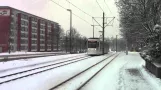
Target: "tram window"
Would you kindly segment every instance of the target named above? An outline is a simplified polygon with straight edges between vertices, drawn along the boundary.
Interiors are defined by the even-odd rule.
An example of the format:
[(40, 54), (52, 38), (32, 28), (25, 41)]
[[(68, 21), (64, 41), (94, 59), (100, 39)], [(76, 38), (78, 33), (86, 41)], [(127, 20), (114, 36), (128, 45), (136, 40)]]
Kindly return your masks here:
[(88, 48), (95, 48), (99, 46), (99, 43), (97, 41), (91, 42), (89, 40), (88, 44)]

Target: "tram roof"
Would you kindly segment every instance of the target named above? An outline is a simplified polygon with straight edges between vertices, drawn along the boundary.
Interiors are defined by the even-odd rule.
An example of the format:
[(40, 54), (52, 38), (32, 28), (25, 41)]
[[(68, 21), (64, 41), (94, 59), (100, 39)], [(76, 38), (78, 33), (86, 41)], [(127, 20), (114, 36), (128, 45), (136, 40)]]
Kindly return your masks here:
[(88, 38), (88, 41), (92, 41), (90, 40), (95, 41), (101, 41), (100, 38)]
[(101, 39), (99, 38), (87, 38), (90, 39)]

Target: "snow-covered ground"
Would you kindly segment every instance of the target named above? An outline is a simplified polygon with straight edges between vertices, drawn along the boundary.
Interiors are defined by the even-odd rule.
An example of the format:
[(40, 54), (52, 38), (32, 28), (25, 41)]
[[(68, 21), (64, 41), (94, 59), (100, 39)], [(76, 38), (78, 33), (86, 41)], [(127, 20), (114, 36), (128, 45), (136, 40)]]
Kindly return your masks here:
[(27, 77), (14, 81), (9, 82), (5, 84), (0, 85), (0, 90), (47, 90), (56, 85), (73, 76), (82, 71), (88, 67), (89, 67), (98, 62), (108, 56), (106, 56), (106, 55), (104, 56), (99, 56), (93, 57), (83, 61), (65, 66), (42, 73)]
[(161, 80), (159, 79), (158, 79), (145, 70), (143, 67), (145, 64), (144, 60), (140, 57), (138, 53), (134, 52), (132, 52), (128, 54), (130, 55), (126, 55), (123, 53), (117, 58), (109, 65), (98, 75), (97, 74), (96, 78), (92, 79), (86, 86), (81, 89), (83, 90), (161, 90)]
[[(129, 52), (129, 56), (124, 53), (122, 53), (115, 59), (97, 75), (88, 83), (80, 90), (161, 90), (161, 80), (157, 78), (153, 75), (148, 72), (144, 67), (145, 63), (143, 59), (140, 57), (138, 53), (134, 52)], [(3, 84), (0, 85), (0, 90), (47, 90), (55, 86), (73, 76), (91, 66), (95, 64), (105, 58), (111, 55), (111, 52), (110, 54), (101, 56), (96, 56), (83, 61), (82, 61), (68, 65), (55, 69), (38, 74), (37, 74), (17, 80), (13, 81)], [(104, 65), (110, 61), (114, 56), (108, 59), (95, 67), (73, 79), (65, 84), (56, 89), (59, 90), (74, 90), (78, 88), (81, 85), (97, 71)], [(1, 63), (0, 64), (0, 68), (3, 68), (0, 70), (5, 70), (5, 63), (7, 68), (22, 67), (20, 66), (26, 65), (43, 62), (47, 60), (55, 60), (67, 57), (71, 57), (71, 55), (64, 55), (60, 56), (56, 56), (39, 58), (32, 60), (31, 59), (26, 61), (25, 60), (19, 61), (13, 61)], [(77, 54), (73, 54), (73, 56), (75, 55), (79, 55)], [(78, 54), (81, 55), (86, 55), (84, 54)]]
[(8, 52), (0, 53), (0, 56), (7, 55), (20, 55), (33, 54), (42, 54), (55, 53), (66, 53), (64, 52), (31, 52), (19, 51), (15, 51), (17, 52), (12, 52), (9, 54)]
[(32, 64), (32, 66), (36, 64), (41, 63), (52, 61), (56, 61), (61, 59), (66, 58), (78, 56), (83, 56), (87, 55), (84, 53), (82, 54), (72, 54), (66, 55), (52, 56), (44, 57), (34, 58), (26, 59), (22, 59), (11, 61), (4, 62), (0, 62), (0, 72), (3, 72), (8, 70), (22, 67), (30, 65), (31, 66)]

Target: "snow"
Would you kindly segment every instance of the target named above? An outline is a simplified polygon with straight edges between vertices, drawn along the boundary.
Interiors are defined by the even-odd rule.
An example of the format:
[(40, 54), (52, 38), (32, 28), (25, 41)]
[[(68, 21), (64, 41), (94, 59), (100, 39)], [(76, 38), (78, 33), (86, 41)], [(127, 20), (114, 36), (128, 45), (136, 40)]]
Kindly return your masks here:
[(155, 87), (155, 90), (161, 90), (161, 80), (158, 78), (157, 78), (146, 70), (147, 69), (143, 68), (141, 70), (143, 75), (146, 77), (148, 82)]
[[(32, 74), (32, 73), (40, 72), (40, 71), (46, 70), (52, 68), (52, 69), (55, 68), (56, 69), (56, 67), (61, 65), (68, 64), (68, 63), (73, 62), (73, 61), (69, 61), (69, 62), (59, 63), (60, 61), (59, 62), (56, 62), (56, 63), (59, 63), (59, 64), (55, 64), (55, 62), (50, 63), (49, 65), (54, 64), (56, 65), (48, 66), (48, 67), (40, 68), (40, 69), (32, 70), (33, 71), (25, 72), (25, 73), (22, 73), (14, 76), (9, 76), (5, 78), (0, 79), (0, 82), (4, 82), (4, 81), (10, 80), (10, 79), (18, 78), (18, 77), (26, 76), (26, 75)], [(24, 68), (21, 68), (17, 70), (13, 70), (8, 72), (2, 73), (0, 76), (5, 76), (6, 75), (14, 73), (14, 72), (20, 72), (20, 71), (29, 70), (30, 69), (41, 67), (44, 66), (44, 65), (34, 66), (34, 67), (29, 67), (24, 69)], [(81, 59), (74, 60), (74, 61), (77, 61)], [(63, 61), (67, 61), (68, 59), (67, 60), (63, 60)], [(45, 65), (46, 65), (46, 64)], [(47, 64), (48, 65), (48, 64)]]
[[(152, 80), (145, 75), (144, 76), (145, 71), (143, 73), (143, 65), (145, 65), (145, 63), (143, 59), (139, 56), (139, 53), (134, 52), (130, 52), (129, 55), (122, 54), (113, 61), (102, 71), (93, 79), (86, 85), (80, 90), (161, 90), (161, 87), (157, 87), (160, 85), (159, 79), (155, 80), (153, 77), (153, 80)], [(154, 84), (150, 83), (152, 82), (156, 83)], [(146, 74), (150, 76), (152, 75)]]
[(2, 72), (13, 69), (25, 67), (23, 66), (27, 67), (25, 66), (33, 66), (33, 65), (42, 63), (46, 62), (59, 60), (65, 58), (77, 56), (83, 56), (86, 54), (82, 53), (84, 54), (74, 54), (70, 55), (72, 54), (66, 55), (52, 56), (44, 57), (34, 58), (26, 59), (22, 59), (11, 61), (4, 62), (0, 62), (0, 72)]
[[(116, 58), (107, 66), (97, 75), (80, 90), (161, 90), (161, 80), (157, 78), (153, 75), (148, 72), (144, 67), (145, 65), (145, 61), (140, 57), (139, 53), (135, 52), (129, 52), (127, 56), (126, 53), (122, 53)], [(45, 72), (20, 79), (3, 84), (0, 85), (0, 90), (47, 90), (57, 85), (71, 77), (75, 75), (89, 67), (95, 64), (108, 56), (109, 56), (113, 53), (109, 53), (111, 54), (100, 56), (95, 56), (85, 60), (54, 69)], [(56, 90), (75, 90), (94, 74), (103, 66), (113, 58), (115, 56), (111, 57), (105, 61), (86, 72), (82, 74), (62, 85), (57, 88)], [(15, 61), (8, 62), (4, 62), (4, 63), (8, 64), (7, 68), (15, 68), (15, 66), (8, 66), (14, 64), (12, 63), (17, 64), (16, 67), (21, 67), (20, 63), (24, 65), (28, 65), (47, 61), (61, 59), (61, 58), (70, 57), (78, 55), (86, 55), (84, 54), (76, 54), (74, 55), (68, 55), (56, 56), (41, 58), (30, 60), (25, 62), (25, 60), (14, 62)], [(5, 70), (4, 68), (1, 70)], [(0, 67), (1, 69), (1, 64)]]
[[(72, 64), (65, 66), (59, 68), (44, 72), (44, 73), (37, 74), (29, 77), (25, 77), (25, 78), (14, 81), (4, 84), (0, 85), (0, 90), (12, 90), (10, 89), (15, 90), (45, 90), (49, 89), (54, 86), (71, 77), (82, 71), (88, 67), (89, 67), (98, 62), (107, 56), (96, 56), (98, 57), (93, 57), (77, 63)], [(6, 87), (9, 86), (11, 87)], [(25, 84), (25, 88), (24, 86)]]
[(42, 54), (55, 53), (65, 53), (63, 52), (31, 52), (19, 51), (15, 51), (17, 52), (12, 52), (9, 54), (8, 52), (2, 53), (0, 53), (0, 56), (7, 55), (21, 55), (34, 54)]
[[(115, 56), (111, 57), (103, 62), (94, 67), (90, 69), (84, 73), (78, 76), (70, 81), (55, 89), (53, 90), (76, 90), (84, 83), (91, 77), (93, 76), (91, 75), (94, 75), (96, 73), (104, 66), (109, 62), (111, 61), (111, 59)], [(94, 90), (90, 88), (90, 89), (87, 90)]]
[(153, 62), (153, 63), (156, 67), (160, 67), (161, 69), (161, 63), (157, 63)]
[(96, 76), (95, 78), (91, 80), (88, 84), (84, 86), (81, 90), (117, 90), (118, 85), (118, 81), (117, 83), (118, 80), (120, 66), (121, 68), (125, 63), (126, 65), (127, 60), (124, 61), (125, 58), (121, 56), (124, 54), (120, 54), (119, 56), (106, 67), (97, 75)]

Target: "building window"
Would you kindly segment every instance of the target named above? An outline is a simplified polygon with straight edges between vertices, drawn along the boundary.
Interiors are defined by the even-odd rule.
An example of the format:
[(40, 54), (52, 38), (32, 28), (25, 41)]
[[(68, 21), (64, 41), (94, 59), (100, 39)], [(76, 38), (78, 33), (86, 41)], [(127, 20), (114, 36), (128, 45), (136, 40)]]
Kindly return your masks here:
[(24, 21), (24, 25), (28, 26), (28, 22)]
[(21, 27), (21, 31), (25, 31), (25, 27)]
[(25, 23), (25, 21), (21, 20), (21, 25), (24, 25)]
[(39, 37), (42, 39), (46, 38), (42, 35)]
[(36, 38), (37, 36), (38, 35), (32, 34), (32, 38)]
[(32, 18), (32, 21), (37, 22), (37, 18)]
[(14, 43), (14, 39), (12, 38), (10, 38), (10, 43)]
[(33, 23), (32, 22), (32, 27), (37, 27), (37, 24)]
[(45, 29), (45, 26), (43, 25), (40, 26), (41, 29)]
[(36, 41), (34, 40), (32, 40), (32, 44), (36, 44)]
[(10, 27), (12, 29), (14, 29), (14, 25), (12, 23)]
[(33, 46), (30, 48), (35, 49), (36, 49), (36, 46)]
[(41, 44), (44, 44), (46, 42), (44, 41), (40, 41)]
[(25, 19), (24, 18), (24, 15), (22, 14), (21, 13), (21, 18)]
[(11, 20), (11, 22), (14, 22), (14, 17), (12, 17)]
[(14, 31), (11, 31), (10, 34), (10, 36), (14, 36)]
[(28, 20), (28, 16), (26, 14), (24, 18), (24, 19)]
[(21, 37), (26, 38), (28, 37), (28, 34), (24, 33), (21, 33)]
[(25, 46), (21, 46), (21, 50), (27, 50), (27, 47)]
[(28, 31), (28, 28), (26, 26), (25, 31)]
[(32, 29), (32, 32), (35, 33), (36, 33), (36, 29)]

